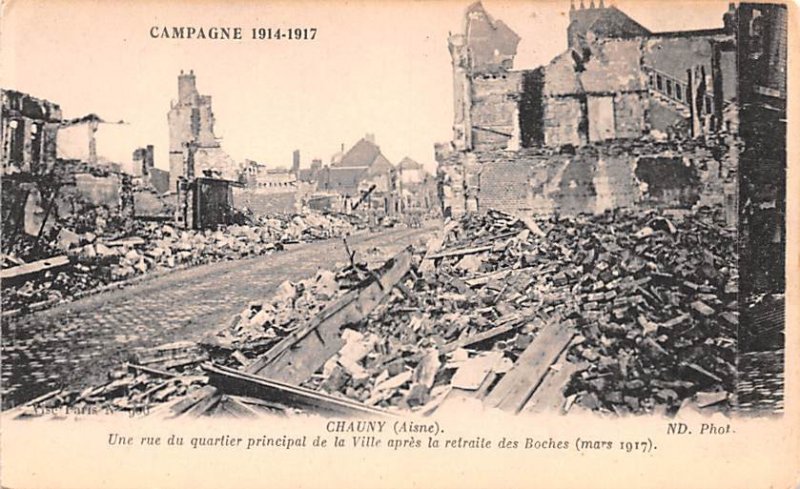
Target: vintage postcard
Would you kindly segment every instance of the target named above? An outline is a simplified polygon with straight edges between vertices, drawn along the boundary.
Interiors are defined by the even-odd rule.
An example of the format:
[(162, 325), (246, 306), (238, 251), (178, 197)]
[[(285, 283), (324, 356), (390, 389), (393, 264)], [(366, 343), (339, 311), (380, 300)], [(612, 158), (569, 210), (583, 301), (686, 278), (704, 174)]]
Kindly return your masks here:
[(0, 487), (6, 488), (291, 487), (800, 488), (798, 409), (798, 263), (797, 100), (797, 7), (794, 3), (667, 0), (215, 1), (4, 0), (0, 20), (2, 178)]

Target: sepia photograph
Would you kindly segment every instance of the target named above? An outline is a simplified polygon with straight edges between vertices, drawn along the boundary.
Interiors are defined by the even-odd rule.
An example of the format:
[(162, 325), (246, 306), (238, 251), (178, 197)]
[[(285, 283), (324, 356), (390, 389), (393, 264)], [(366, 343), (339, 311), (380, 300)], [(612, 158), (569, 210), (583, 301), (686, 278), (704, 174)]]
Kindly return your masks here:
[[(2, 5), (2, 181), (2, 309), (0, 418), (4, 427), (59, 426), (74, 431), (99, 419), (202, 423), (206, 427), (247, 420), (258, 426), (322, 417), (326, 432), (371, 432), (403, 419), (399, 432), (440, 432), (440, 421), (467, 415), (480, 419), (652, 420), (680, 435), (684, 416), (707, 418), (699, 434), (729, 435), (736, 420), (780, 421), (786, 414), (787, 335), (788, 242), (787, 153), (789, 27), (794, 5), (772, 2), (590, 0), (391, 2), (56, 2), (6, 0)], [(290, 442), (251, 438), (246, 448)], [(130, 443), (112, 432), (106, 444)]]

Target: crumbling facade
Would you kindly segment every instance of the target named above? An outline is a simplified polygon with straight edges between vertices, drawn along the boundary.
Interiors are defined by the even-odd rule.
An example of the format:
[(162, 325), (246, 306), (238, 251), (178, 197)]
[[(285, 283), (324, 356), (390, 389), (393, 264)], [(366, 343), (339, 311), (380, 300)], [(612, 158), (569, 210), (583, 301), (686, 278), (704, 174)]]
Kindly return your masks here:
[(721, 132), (726, 129), (724, 113), (736, 98), (736, 74), (735, 45), (730, 12), (724, 14), (725, 27), (698, 31), (651, 33), (615, 7), (595, 6), (593, 1), (589, 8), (570, 9), (569, 48), (546, 65), (534, 70), (513, 70), (513, 61), (519, 39), (503, 22), (491, 19), (479, 2), (470, 6), (466, 14), (464, 34), (450, 35), (449, 44), (453, 64), (454, 94), (453, 149), (460, 151), (490, 149), (516, 150), (520, 147), (578, 145), (608, 140), (651, 136), (658, 138), (692, 136)]
[(1, 90), (0, 95), (2, 99), (2, 122), (0, 126), (2, 145), (2, 167), (4, 176), (20, 172), (45, 173), (56, 160), (56, 141), (58, 129), (62, 119), (61, 109), (59, 105), (48, 101), (36, 98), (21, 92), (10, 90)]
[(498, 143), (513, 138), (516, 97), (521, 79), (520, 74), (511, 72), (520, 37), (502, 22), (491, 18), (479, 2), (469, 7), (466, 12), (463, 33), (451, 35), (448, 40), (452, 60), (454, 88), (454, 105), (453, 144), (457, 150), (465, 150)]
[[(532, 70), (513, 70), (513, 62), (519, 39), (503, 22), (492, 19), (478, 1), (467, 9), (463, 34), (450, 35), (449, 46), (453, 62), (454, 96), (453, 140), (437, 147), (440, 187), (445, 213), (454, 215), (496, 207), (531, 212), (599, 212), (603, 210), (646, 200), (665, 204), (672, 199), (645, 189), (649, 184), (639, 180), (639, 157), (627, 157), (619, 165), (601, 155), (615, 154), (639, 140), (651, 143), (642, 153), (658, 162), (673, 159), (677, 145), (660, 143), (697, 139), (707, 149), (689, 158), (701, 163), (696, 170), (702, 174), (709, 165), (720, 168), (717, 190), (725, 188), (727, 202), (735, 202), (736, 144), (732, 143), (737, 129), (735, 9), (724, 13), (722, 28), (693, 31), (652, 33), (618, 9), (601, 3), (571, 7), (567, 49), (546, 65)], [(681, 182), (688, 187), (682, 192), (698, 201), (702, 193), (699, 173), (688, 179), (676, 176), (672, 183)], [(580, 149), (590, 145), (608, 146), (600, 150)], [(564, 160), (582, 161), (580, 165), (565, 164)], [(595, 179), (599, 180), (586, 186), (578, 183)], [(577, 179), (570, 176), (573, 171), (583, 176)], [(503, 170), (493, 171), (492, 165), (500, 165)], [(613, 198), (601, 197), (610, 192)]]
[[(178, 79), (178, 99), (172, 102), (168, 116), (170, 143), (169, 151), (170, 181), (170, 190), (176, 191), (179, 177), (190, 178), (197, 176), (212, 176), (232, 180), (238, 180), (239, 170), (232, 158), (223, 151), (214, 132), (215, 119), (212, 109), (212, 98), (208, 95), (201, 95), (197, 90), (195, 73), (191, 69), (189, 73), (180, 72)], [(186, 164), (191, 157), (193, 165)]]
[[(72, 120), (63, 120), (60, 105), (12, 90), (2, 90), (2, 154), (3, 174), (2, 197), (3, 243), (5, 251), (31, 238), (36, 242), (47, 241), (63, 224), (87, 219), (95, 213), (107, 211), (123, 219), (131, 215), (132, 208), (132, 193), (131, 176), (120, 171), (119, 165), (102, 165), (97, 155), (97, 142), (94, 134), (100, 117), (92, 115)], [(65, 141), (71, 140), (65, 134), (76, 127), (81, 127), (82, 152), (78, 156), (65, 154)]]

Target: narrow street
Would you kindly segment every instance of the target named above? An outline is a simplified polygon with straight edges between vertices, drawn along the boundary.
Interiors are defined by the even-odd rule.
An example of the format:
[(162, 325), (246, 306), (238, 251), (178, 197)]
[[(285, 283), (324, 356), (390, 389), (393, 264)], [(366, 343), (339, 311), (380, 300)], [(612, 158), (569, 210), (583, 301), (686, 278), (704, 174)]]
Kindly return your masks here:
[[(2, 346), (3, 408), (15, 405), (62, 386), (80, 386), (103, 380), (110, 369), (125, 361), (132, 349), (181, 340), (197, 340), (220, 327), (252, 301), (267, 299), (284, 280), (295, 281), (312, 275), (319, 269), (328, 269), (347, 260), (342, 239), (289, 246), (282, 252), (236, 261), (215, 263), (181, 271), (148, 280), (125, 289), (100, 294), (17, 319), (3, 325)], [(420, 229), (388, 229), (379, 233), (360, 233), (349, 238), (348, 243), (361, 261), (383, 261), (410, 244), (424, 243), (436, 231), (436, 225)]]

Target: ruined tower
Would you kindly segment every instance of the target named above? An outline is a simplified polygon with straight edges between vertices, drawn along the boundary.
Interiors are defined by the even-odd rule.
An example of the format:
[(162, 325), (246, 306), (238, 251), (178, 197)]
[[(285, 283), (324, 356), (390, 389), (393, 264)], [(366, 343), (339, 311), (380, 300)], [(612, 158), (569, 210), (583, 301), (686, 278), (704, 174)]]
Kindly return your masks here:
[(200, 95), (197, 89), (195, 75), (191, 69), (188, 74), (181, 71), (178, 77), (178, 100), (172, 102), (168, 117), (170, 144), (169, 148), (170, 176), (170, 190), (175, 191), (177, 179), (181, 176), (188, 176), (185, 166), (186, 159), (185, 154), (190, 143), (195, 145), (199, 148), (219, 148), (219, 143), (214, 133), (214, 119), (211, 96), (205, 95)]
[(513, 63), (520, 37), (503, 22), (492, 18), (479, 1), (468, 7), (465, 15), (462, 33), (451, 34), (448, 39), (453, 72), (454, 112), (452, 147), (459, 151), (468, 151), (485, 144), (505, 145), (507, 139), (512, 139), (516, 123), (514, 113), (516, 102), (503, 94), (519, 82), (519, 74), (512, 74)]

